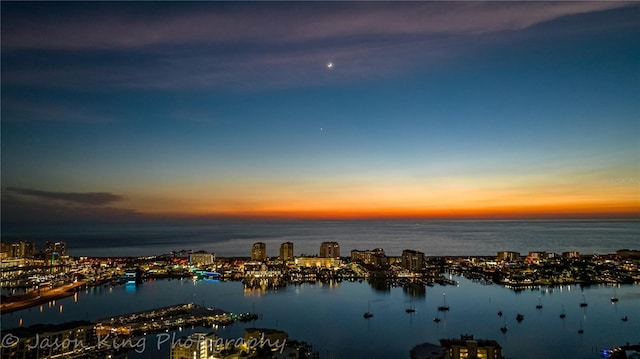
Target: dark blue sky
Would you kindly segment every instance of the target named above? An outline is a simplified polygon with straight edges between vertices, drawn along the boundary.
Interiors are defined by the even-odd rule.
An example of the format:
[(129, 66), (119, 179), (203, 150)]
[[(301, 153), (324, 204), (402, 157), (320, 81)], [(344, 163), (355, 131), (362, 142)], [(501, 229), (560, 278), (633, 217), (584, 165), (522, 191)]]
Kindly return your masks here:
[[(20, 219), (66, 212), (70, 218), (81, 212), (106, 216), (140, 214), (358, 217), (407, 215), (421, 217), (543, 215), (637, 215), (640, 208), (639, 178), (640, 8), (636, 3), (606, 2), (481, 2), (183, 3), (58, 3), (2, 3), (2, 163), (3, 217)], [(81, 203), (66, 195), (96, 192), (114, 195), (109, 203)]]

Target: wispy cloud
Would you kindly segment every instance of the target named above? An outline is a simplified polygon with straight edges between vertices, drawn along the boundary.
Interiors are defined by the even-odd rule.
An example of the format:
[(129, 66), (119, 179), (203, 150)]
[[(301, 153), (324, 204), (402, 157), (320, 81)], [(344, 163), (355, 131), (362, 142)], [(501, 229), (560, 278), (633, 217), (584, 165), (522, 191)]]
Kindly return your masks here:
[[(410, 72), (416, 67), (442, 63), (478, 44), (480, 35), (520, 30), (561, 17), (627, 6), (624, 2), (389, 2), (276, 3), (160, 3), (149, 6), (145, 3), (85, 3), (81, 4), (49, 3), (3, 4), (2, 27), (3, 85), (11, 85), (85, 89), (119, 87), (138, 89), (222, 88), (229, 90), (256, 90), (342, 83), (364, 78), (387, 77)], [(326, 70), (325, 63), (332, 59), (336, 65), (330, 73)]]
[[(79, 6), (81, 10), (66, 14), (69, 9), (57, 4), (50, 4), (44, 7), (52, 11), (40, 11), (21, 18), (3, 16), (3, 49), (69, 49), (73, 50), (91, 48), (101, 49), (130, 48), (158, 45), (200, 43), (257, 41), (269, 43), (318, 41), (352, 36), (430, 34), (468, 34), (520, 29), (563, 16), (597, 11), (626, 6), (624, 2), (443, 2), (373, 3), (345, 2), (341, 3), (318, 3), (284, 4), (261, 3), (221, 4), (206, 3), (194, 4), (154, 4), (153, 8), (174, 7), (175, 11), (141, 13), (139, 4), (118, 3), (103, 7), (86, 4)], [(64, 12), (65, 21), (59, 21)], [(99, 13), (92, 12), (98, 7)]]

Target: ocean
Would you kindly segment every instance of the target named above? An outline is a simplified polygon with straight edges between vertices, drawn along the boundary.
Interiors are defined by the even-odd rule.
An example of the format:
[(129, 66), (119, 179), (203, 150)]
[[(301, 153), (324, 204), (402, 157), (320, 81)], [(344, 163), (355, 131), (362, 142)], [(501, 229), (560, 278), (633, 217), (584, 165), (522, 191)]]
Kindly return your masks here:
[(577, 251), (583, 254), (608, 254), (620, 249), (640, 249), (640, 221), (634, 220), (394, 220), (387, 221), (362, 220), (358, 221), (182, 221), (84, 225), (2, 225), (2, 241), (7, 242), (23, 240), (36, 242), (37, 248), (41, 249), (46, 241), (66, 241), (68, 254), (75, 256), (143, 256), (156, 255), (182, 250), (204, 250), (223, 257), (249, 256), (252, 243), (260, 241), (266, 243), (268, 256), (277, 256), (281, 242), (289, 241), (294, 243), (295, 256), (319, 254), (319, 245), (326, 240), (339, 242), (342, 256), (349, 256), (349, 252), (354, 249), (383, 248), (388, 256), (399, 256), (404, 248), (422, 251), (428, 256), (453, 256), (494, 255), (499, 251), (513, 251), (525, 254), (531, 251), (544, 251), (554, 253)]

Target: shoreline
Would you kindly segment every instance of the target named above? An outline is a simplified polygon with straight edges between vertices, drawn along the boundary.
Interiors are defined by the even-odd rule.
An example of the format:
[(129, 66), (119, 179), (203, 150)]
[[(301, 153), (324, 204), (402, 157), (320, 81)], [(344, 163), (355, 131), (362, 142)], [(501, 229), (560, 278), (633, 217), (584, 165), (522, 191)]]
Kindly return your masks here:
[(34, 293), (30, 293), (13, 297), (5, 298), (0, 305), (0, 314), (7, 314), (16, 311), (28, 308), (54, 300), (65, 298), (74, 295), (75, 289), (88, 283), (83, 281), (79, 281), (77, 282), (46, 290), (38, 294)]

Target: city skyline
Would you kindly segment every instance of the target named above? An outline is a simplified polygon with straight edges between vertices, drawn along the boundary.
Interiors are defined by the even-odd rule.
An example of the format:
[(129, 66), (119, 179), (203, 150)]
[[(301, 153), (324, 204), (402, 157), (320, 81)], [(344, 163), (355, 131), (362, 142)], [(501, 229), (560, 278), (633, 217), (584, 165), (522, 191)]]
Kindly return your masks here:
[(639, 69), (640, 46), (637, 2), (520, 2), (498, 3), (465, 2), (203, 3), (2, 3), (2, 222), (92, 221), (167, 218), (334, 219), (414, 218), (435, 219), (587, 218), (638, 218), (640, 211)]

